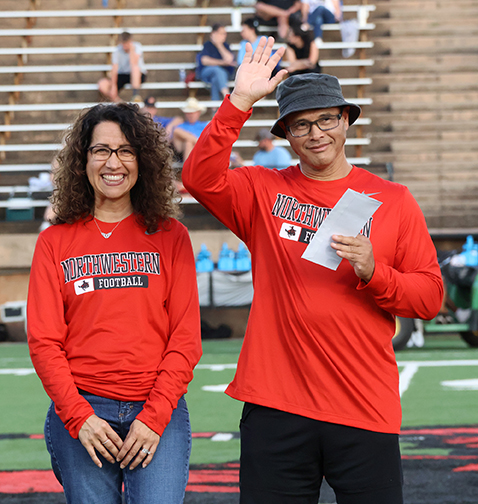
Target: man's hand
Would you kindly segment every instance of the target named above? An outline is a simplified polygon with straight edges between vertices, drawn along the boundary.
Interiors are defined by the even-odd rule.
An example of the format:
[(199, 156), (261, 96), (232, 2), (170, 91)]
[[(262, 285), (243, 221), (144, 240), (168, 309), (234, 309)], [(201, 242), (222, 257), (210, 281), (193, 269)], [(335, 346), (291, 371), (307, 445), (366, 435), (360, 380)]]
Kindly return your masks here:
[(96, 452), (100, 453), (108, 462), (115, 463), (115, 459), (123, 446), (123, 441), (119, 436), (106, 421), (93, 414), (83, 424), (79, 432), (78, 438), (89, 454), (94, 463), (101, 468), (102, 464)]
[(286, 70), (279, 71), (275, 76), (271, 78), (272, 71), (277, 65), (284, 54), (285, 48), (281, 47), (271, 56), (272, 49), (274, 42), (274, 38), (270, 37), (267, 39), (262, 37), (255, 52), (253, 52), (251, 44), (247, 42), (245, 57), (236, 74), (235, 86), (230, 98), (231, 102), (238, 108), (244, 111), (248, 111), (254, 103), (272, 92), (287, 74)]
[(372, 244), (369, 239), (364, 236), (359, 234), (357, 237), (347, 237), (340, 235), (332, 235), (332, 242), (331, 247), (336, 250), (338, 256), (348, 260), (354, 269), (355, 273), (358, 277), (366, 282), (370, 281), (373, 275), (375, 267), (375, 263)]
[(129, 468), (131, 470), (138, 466), (141, 462), (144, 469), (152, 460), (160, 440), (160, 436), (137, 418), (132, 423), (121, 450), (115, 459), (122, 464), (119, 466), (123, 469), (136, 457)]

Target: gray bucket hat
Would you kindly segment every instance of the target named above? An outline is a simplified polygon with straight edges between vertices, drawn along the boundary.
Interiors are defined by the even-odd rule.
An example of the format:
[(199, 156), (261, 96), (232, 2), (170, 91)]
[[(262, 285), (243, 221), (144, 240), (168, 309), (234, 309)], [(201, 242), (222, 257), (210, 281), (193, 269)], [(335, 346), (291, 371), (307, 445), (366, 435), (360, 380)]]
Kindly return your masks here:
[(361, 109), (358, 105), (345, 101), (338, 79), (334, 76), (326, 74), (307, 73), (292, 76), (288, 78), (278, 86), (276, 96), (278, 103), (280, 116), (273, 126), (270, 131), (275, 135), (282, 138), (286, 138), (285, 132), (280, 124), (286, 116), (292, 113), (307, 110), (348, 106), (350, 107), (349, 118), (349, 125), (352, 125), (357, 119), (361, 113)]

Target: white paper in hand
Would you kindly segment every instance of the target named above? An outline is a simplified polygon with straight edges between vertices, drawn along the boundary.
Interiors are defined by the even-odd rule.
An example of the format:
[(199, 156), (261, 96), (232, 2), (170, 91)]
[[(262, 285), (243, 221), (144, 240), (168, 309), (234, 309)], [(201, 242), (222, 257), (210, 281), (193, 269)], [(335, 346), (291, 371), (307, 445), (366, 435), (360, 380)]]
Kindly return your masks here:
[(342, 259), (337, 255), (335, 250), (331, 246), (333, 234), (348, 236), (357, 236), (363, 227), (376, 210), (380, 207), (382, 203), (362, 193), (359, 193), (351, 189), (347, 190), (320, 226), (302, 255), (302, 258), (318, 264), (333, 270), (337, 269)]

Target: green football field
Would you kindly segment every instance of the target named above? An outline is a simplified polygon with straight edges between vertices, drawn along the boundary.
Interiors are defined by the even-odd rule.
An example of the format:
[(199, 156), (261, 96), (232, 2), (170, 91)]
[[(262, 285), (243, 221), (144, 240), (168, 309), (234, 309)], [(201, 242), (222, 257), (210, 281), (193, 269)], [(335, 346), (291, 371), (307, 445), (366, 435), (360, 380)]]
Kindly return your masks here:
[[(478, 349), (469, 348), (458, 336), (427, 336), (425, 346), (420, 349), (408, 349), (396, 353), (401, 377), (401, 387), (403, 411), (403, 429), (422, 428), (469, 426), (478, 424)], [(204, 354), (197, 368), (187, 396), (194, 436), (191, 460), (191, 464), (220, 463), (239, 460), (239, 448), (238, 431), (242, 404), (224, 395), (223, 390), (233, 377), (242, 340), (227, 340), (203, 341)], [(0, 417), (0, 471), (31, 469), (50, 469), (50, 462), (42, 437), (44, 419), (49, 401), (32, 367), (26, 344), (18, 343), (1, 343), (0, 348), (0, 395), (3, 408)], [(402, 452), (417, 454), (417, 446), (406, 439), (402, 442)]]

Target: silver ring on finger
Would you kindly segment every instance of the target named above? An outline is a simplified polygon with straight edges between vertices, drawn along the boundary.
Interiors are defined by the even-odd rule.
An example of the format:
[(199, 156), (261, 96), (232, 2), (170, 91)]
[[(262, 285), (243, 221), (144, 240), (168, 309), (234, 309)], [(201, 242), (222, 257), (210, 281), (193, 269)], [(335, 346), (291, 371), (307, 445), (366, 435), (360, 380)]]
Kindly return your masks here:
[(102, 441), (102, 445), (104, 445), (110, 441), (111, 441), (108, 437), (103, 443)]
[(143, 447), (141, 451), (147, 455), (152, 455), (152, 452), (147, 449)]

